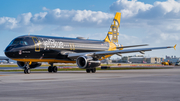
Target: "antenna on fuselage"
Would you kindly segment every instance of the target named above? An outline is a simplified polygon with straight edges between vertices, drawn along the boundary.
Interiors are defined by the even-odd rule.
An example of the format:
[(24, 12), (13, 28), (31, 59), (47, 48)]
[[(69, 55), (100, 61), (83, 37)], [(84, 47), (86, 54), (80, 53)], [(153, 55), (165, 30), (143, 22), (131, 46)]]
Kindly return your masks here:
[(30, 31), (28, 34), (29, 37), (30, 33)]

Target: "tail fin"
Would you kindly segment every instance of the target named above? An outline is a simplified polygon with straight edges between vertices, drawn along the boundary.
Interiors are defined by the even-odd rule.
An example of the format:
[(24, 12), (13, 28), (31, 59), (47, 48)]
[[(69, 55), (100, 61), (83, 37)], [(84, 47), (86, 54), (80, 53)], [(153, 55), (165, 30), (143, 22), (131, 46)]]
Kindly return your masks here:
[(114, 20), (113, 18), (113, 23), (111, 24), (110, 29), (105, 39), (105, 42), (112, 42), (116, 44), (118, 44), (119, 28), (120, 24), (121, 13), (119, 12), (118, 11), (115, 15)]

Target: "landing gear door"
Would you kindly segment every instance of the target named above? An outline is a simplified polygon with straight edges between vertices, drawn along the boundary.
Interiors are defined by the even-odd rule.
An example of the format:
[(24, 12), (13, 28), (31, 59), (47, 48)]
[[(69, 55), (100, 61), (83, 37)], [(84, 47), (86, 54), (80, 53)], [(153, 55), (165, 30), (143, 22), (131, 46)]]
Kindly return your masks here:
[(35, 37), (32, 37), (33, 41), (35, 45), (35, 52), (40, 52), (40, 44), (39, 40)]

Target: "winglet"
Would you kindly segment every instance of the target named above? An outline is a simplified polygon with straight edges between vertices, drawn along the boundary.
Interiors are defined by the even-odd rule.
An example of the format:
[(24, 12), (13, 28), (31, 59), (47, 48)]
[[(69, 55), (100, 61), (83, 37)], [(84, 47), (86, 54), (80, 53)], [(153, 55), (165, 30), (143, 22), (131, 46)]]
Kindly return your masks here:
[[(119, 48), (119, 50), (123, 50), (123, 48)], [(123, 47), (123, 45), (120, 46)]]
[(178, 44), (175, 44), (174, 47), (175, 51), (176, 49), (176, 45)]

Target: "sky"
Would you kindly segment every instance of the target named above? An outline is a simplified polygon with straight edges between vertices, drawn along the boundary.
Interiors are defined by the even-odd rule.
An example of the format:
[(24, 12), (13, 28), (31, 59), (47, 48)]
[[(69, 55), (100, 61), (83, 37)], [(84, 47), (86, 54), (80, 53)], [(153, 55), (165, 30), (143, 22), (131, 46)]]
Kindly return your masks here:
[[(4, 50), (9, 43), (16, 37), (23, 35), (41, 35), (50, 36), (71, 37), (75, 38), (80, 36), (91, 39), (103, 40), (106, 36), (114, 17), (116, 12), (121, 12), (121, 20), (119, 34), (119, 44), (125, 45), (148, 44), (150, 45), (147, 47), (173, 46), (177, 43), (177, 48), (175, 51), (174, 49), (156, 50), (149, 52), (145, 52), (145, 56), (157, 57), (174, 56), (180, 57), (180, 0), (116, 0), (50, 0), (0, 0), (0, 56), (4, 56)], [(123, 54), (123, 56), (133, 55), (141, 53), (133, 53), (131, 54)]]

